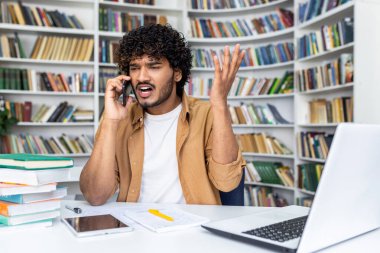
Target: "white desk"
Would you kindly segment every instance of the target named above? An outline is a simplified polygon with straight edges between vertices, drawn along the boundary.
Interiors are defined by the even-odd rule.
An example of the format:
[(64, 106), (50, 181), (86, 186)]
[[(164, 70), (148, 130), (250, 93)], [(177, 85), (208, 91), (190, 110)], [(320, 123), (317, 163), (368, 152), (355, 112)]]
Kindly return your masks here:
[[(213, 253), (236, 252), (240, 253), (249, 252), (271, 252), (264, 248), (259, 248), (249, 244), (229, 239), (215, 235), (200, 227), (192, 228), (180, 231), (164, 233), (155, 233), (147, 230), (141, 227), (137, 227), (133, 232), (85, 238), (76, 238), (61, 222), (56, 222), (54, 226), (49, 228), (31, 229), (23, 231), (0, 232), (0, 253), (42, 253), (46, 252), (53, 253), (72, 253), (76, 252), (85, 253), (106, 253), (113, 252), (128, 253), (147, 252), (151, 253), (162, 252), (185, 253), (206, 252)], [(250, 207), (209, 206), (192, 205), (177, 205), (182, 209), (214, 220), (233, 217), (239, 215), (243, 215), (261, 211), (265, 208)], [(358, 237), (323, 251), (324, 252), (380, 252), (380, 229), (375, 231)], [(111, 203), (113, 210), (119, 210), (124, 206), (129, 204), (121, 203)], [(65, 217), (75, 215), (70, 211), (62, 207), (62, 215)], [(64, 201), (75, 206), (79, 206), (84, 205), (84, 202)]]

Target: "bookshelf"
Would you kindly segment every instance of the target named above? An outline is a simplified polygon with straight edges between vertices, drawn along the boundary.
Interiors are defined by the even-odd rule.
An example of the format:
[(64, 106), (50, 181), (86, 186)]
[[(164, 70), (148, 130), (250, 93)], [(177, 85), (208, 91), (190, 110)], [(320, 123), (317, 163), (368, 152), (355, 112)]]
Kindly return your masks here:
[[(379, 87), (371, 84), (379, 78), (375, 75), (371, 75), (369, 71), (375, 71), (373, 67), (369, 62), (372, 60), (376, 63), (379, 55), (378, 48), (368, 40), (378, 34), (370, 27), (379, 22), (375, 17), (374, 11), (379, 11), (380, 7), (379, 3), (375, 1), (369, 1), (355, 0), (345, 3), (319, 15), (305, 22), (299, 22), (299, 5), (306, 2), (302, 0), (297, 0), (294, 2), (295, 16), (297, 23), (294, 35), (296, 44), (301, 36), (318, 31), (323, 25), (332, 25), (347, 17), (353, 17), (354, 41), (350, 42), (320, 53), (302, 58), (296, 57), (294, 66), (295, 71), (320, 66), (337, 58), (344, 54), (350, 53), (353, 57), (354, 67), (353, 65), (354, 80), (343, 84), (306, 91), (297, 90), (295, 94), (295, 136), (300, 132), (324, 132), (328, 134), (334, 133), (338, 123), (310, 123), (310, 115), (308, 104), (312, 100), (323, 99), (329, 100), (340, 97), (352, 96), (354, 101), (353, 108), (353, 121), (357, 123), (370, 123), (379, 124), (380, 121), (376, 114), (371, 114), (368, 110), (374, 111), (379, 108), (379, 103), (373, 98), (372, 94), (379, 92)], [(326, 160), (318, 158), (305, 157), (299, 154), (298, 149), (294, 162), (294, 169), (300, 164), (324, 164)], [(296, 204), (302, 198), (312, 199), (315, 192), (295, 187), (294, 198)], [(296, 186), (300, 185), (298, 181), (300, 172), (296, 168)], [(296, 78), (298, 82), (296, 86), (299, 86), (299, 80)]]
[[(380, 22), (376, 19), (380, 6), (376, 0), (358, 0), (346, 3), (303, 23), (298, 22), (298, 5), (306, 0), (275, 0), (265, 4), (239, 8), (204, 10), (191, 8), (190, 1), (171, 1), (169, 8), (166, 0), (156, 0), (156, 5), (152, 6), (122, 3), (124, 1), (112, 2), (97, 0), (57, 0), (53, 1), (41, 0), (24, 0), (24, 4), (30, 6), (40, 6), (50, 9), (58, 9), (62, 12), (77, 15), (85, 27), (83, 30), (52, 27), (42, 27), (0, 23), (0, 33), (10, 35), (16, 31), (24, 43), (26, 52), (30, 54), (37, 36), (45, 35), (67, 36), (71, 38), (92, 38), (94, 42), (93, 56), (91, 61), (85, 62), (8, 58), (0, 57), (0, 67), (21, 68), (57, 73), (82, 72), (94, 72), (94, 92), (69, 93), (61, 92), (0, 90), (0, 94), (7, 99), (18, 102), (31, 101), (35, 103), (57, 104), (57, 101), (67, 101), (94, 111), (94, 122), (86, 123), (20, 123), (12, 129), (12, 134), (26, 132), (37, 135), (59, 136), (62, 132), (74, 135), (88, 134), (94, 136), (99, 123), (99, 116), (104, 103), (104, 93), (100, 92), (100, 73), (104, 70), (113, 70), (117, 72), (116, 63), (100, 62), (100, 50), (98, 45), (102, 40), (117, 41), (122, 38), (123, 32), (99, 30), (99, 12), (101, 8), (141, 15), (146, 14), (167, 16), (169, 22), (185, 35), (192, 48), (214, 49), (219, 50), (225, 45), (240, 43), (242, 48), (265, 46), (272, 43), (292, 42), (295, 46), (295, 60), (267, 65), (249, 66), (241, 67), (237, 76), (246, 77), (269, 78), (280, 77), (287, 71), (295, 71), (320, 65), (337, 58), (343, 53), (353, 53), (355, 81), (340, 85), (305, 91), (296, 90), (290, 94), (283, 94), (228, 97), (229, 105), (237, 106), (242, 103), (259, 105), (272, 104), (278, 108), (283, 117), (289, 120), (293, 124), (281, 125), (233, 125), (234, 132), (238, 134), (265, 132), (281, 141), (293, 151), (293, 155), (278, 155), (246, 152), (242, 154), (247, 161), (264, 161), (281, 162), (293, 170), (295, 181), (295, 187), (256, 183), (247, 183), (247, 185), (265, 186), (270, 187), (284, 197), (292, 205), (301, 197), (311, 197), (314, 193), (298, 188), (298, 176), (297, 165), (305, 163), (325, 163), (323, 159), (304, 157), (298, 155), (296, 136), (300, 131), (322, 131), (333, 134), (338, 123), (310, 124), (308, 112), (308, 102), (314, 99), (322, 98), (331, 99), (338, 96), (354, 96), (354, 122), (380, 123), (380, 115), (371, 113), (380, 109), (377, 95), (380, 91), (380, 86), (376, 85), (380, 79), (377, 65), (380, 54), (376, 49), (379, 44), (377, 32), (367, 28)], [(294, 26), (278, 31), (243, 37), (217, 38), (192, 38), (190, 19), (197, 18), (205, 18), (223, 21), (240, 18), (251, 18), (263, 16), (275, 12), (276, 8), (285, 8), (294, 12)], [(335, 23), (347, 16), (354, 17), (355, 41), (325, 52), (300, 59), (297, 56), (297, 38), (317, 30), (323, 25)], [(213, 74), (213, 68), (193, 67), (192, 77), (211, 78)], [(86, 161), (90, 154), (69, 154), (75, 161), (75, 165), (80, 168)], [(198, 96), (198, 98), (208, 100), (208, 96)]]

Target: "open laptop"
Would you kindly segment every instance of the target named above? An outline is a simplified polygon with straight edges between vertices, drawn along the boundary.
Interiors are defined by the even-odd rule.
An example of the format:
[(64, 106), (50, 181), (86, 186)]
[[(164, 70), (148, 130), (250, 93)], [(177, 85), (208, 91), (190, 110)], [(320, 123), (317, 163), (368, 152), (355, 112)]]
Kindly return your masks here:
[(215, 233), (258, 245), (265, 246), (278, 250), (288, 252), (311, 252), (319, 250), (380, 227), (380, 204), (379, 197), (380, 187), (378, 183), (380, 176), (380, 125), (365, 125), (349, 123), (342, 123), (337, 128), (316, 194), (311, 208), (296, 206), (291, 206), (265, 211), (260, 213), (207, 223), (201, 226)]

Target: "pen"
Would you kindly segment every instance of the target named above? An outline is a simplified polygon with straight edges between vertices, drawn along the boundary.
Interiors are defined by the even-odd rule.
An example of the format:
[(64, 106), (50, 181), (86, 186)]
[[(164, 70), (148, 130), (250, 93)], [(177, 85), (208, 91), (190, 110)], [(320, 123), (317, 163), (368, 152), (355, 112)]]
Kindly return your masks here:
[(171, 217), (160, 212), (159, 210), (155, 209), (149, 209), (148, 212), (156, 216), (166, 220), (169, 221), (173, 221), (175, 220)]
[(77, 207), (72, 207), (68, 205), (65, 205), (65, 209), (66, 208), (78, 214), (80, 214), (82, 212), (81, 208)]

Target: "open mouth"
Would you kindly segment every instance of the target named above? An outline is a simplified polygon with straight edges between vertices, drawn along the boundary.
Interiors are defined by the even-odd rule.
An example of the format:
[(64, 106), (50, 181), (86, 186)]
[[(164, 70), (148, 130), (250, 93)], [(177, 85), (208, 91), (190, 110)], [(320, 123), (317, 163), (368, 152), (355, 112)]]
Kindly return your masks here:
[(154, 89), (151, 85), (143, 84), (142, 85), (138, 85), (137, 90), (139, 96), (143, 98), (147, 98), (147, 97), (151, 96), (152, 93)]

